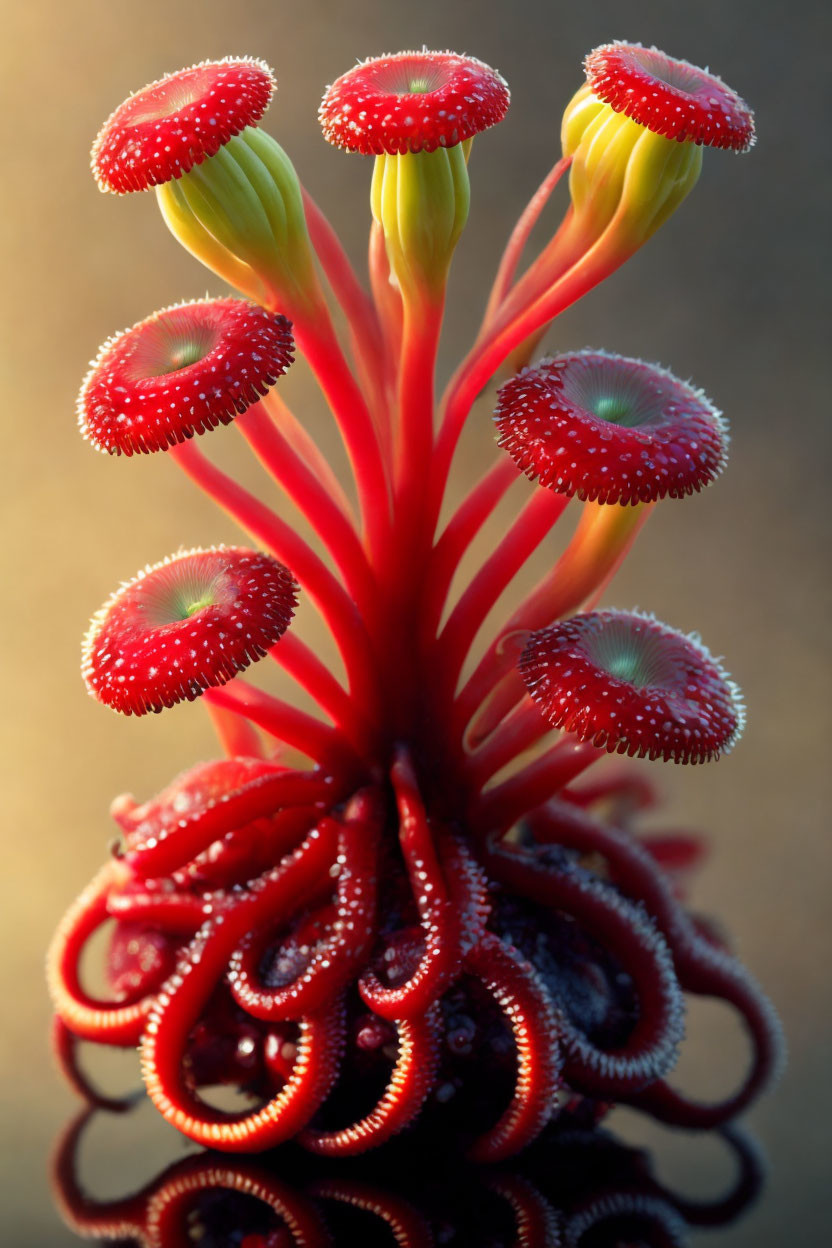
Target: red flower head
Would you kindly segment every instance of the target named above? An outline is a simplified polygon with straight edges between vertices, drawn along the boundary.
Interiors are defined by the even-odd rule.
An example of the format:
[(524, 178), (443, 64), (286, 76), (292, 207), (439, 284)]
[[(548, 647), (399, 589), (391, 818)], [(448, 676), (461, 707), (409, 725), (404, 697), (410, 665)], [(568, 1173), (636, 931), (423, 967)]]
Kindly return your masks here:
[(206, 688), (224, 684), (274, 646), (289, 625), (296, 603), (296, 585), (289, 571), (270, 556), (246, 549), (220, 547), (179, 553), (142, 572), (113, 595), (94, 618), (83, 645), (82, 671), (90, 693), (112, 709), (138, 715), (198, 697)]
[(78, 401), (79, 424), (83, 434), (97, 449), (117, 455), (159, 451), (232, 420), (264, 395), (293, 362), (293, 339), (287, 319), (241, 299), (225, 298), (178, 304), (158, 312), (104, 343), (83, 384)]
[(713, 481), (726, 464), (727, 424), (701, 392), (675, 378), (668, 370), (633, 359), (597, 352), (583, 351), (556, 357), (518, 374), (501, 387), (496, 415), (500, 443), (526, 475), (557, 492), (603, 503), (637, 504), (665, 497), (684, 497)]
[(585, 71), (593, 93), (613, 108), (659, 135), (682, 142), (745, 151), (751, 147), (755, 137), (753, 114), (743, 100), (716, 76), (684, 61), (671, 58), (656, 48), (614, 41), (596, 48), (585, 58)]
[(732, 749), (744, 726), (744, 710), (738, 689), (694, 634), (688, 637), (644, 614), (608, 610), (583, 614), (532, 634), (520, 659), (520, 671), (532, 697), (551, 724), (611, 752), (692, 763), (710, 760)]
[(217, 62), (206, 61), (158, 80), (129, 97), (108, 118), (95, 140), (91, 154), (92, 169), (101, 190), (120, 193), (142, 190), (177, 178), (212, 155), (246, 127), (255, 124), (266, 110), (276, 85), (270, 68), (258, 59), (229, 57)]
[(451, 53), (422, 51), (384, 56), (364, 61), (340, 77), (326, 92), (318, 114), (325, 138), (334, 145), (366, 155), (399, 154), (454, 146), (502, 120), (509, 106), (509, 89), (498, 72), (476, 59)]

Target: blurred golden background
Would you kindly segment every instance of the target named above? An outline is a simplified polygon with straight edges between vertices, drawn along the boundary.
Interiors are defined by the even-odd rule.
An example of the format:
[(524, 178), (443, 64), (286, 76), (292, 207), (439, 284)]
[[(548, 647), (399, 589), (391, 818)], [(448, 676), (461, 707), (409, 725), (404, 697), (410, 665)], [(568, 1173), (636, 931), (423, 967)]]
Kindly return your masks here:
[[(236, 539), (235, 529), (161, 457), (115, 462), (95, 454), (77, 435), (73, 406), (83, 370), (103, 339), (161, 306), (221, 289), (166, 233), (151, 196), (100, 196), (88, 171), (88, 149), (99, 124), (126, 94), (171, 69), (227, 53), (260, 55), (276, 69), (280, 89), (265, 124), (289, 151), (309, 188), (337, 223), (356, 260), (365, 248), (370, 163), (333, 152), (319, 136), (315, 113), (323, 87), (358, 58), (423, 44), (469, 52), (500, 68), (514, 90), (509, 119), (474, 145), (471, 218), (454, 266), (443, 370), (470, 342), (500, 249), (518, 211), (556, 156), (561, 110), (581, 80), (581, 56), (614, 36), (651, 43), (718, 72), (757, 109), (759, 145), (747, 158), (709, 152), (702, 181), (680, 212), (628, 266), (564, 317), (547, 342), (559, 349), (592, 345), (661, 362), (704, 387), (732, 421), (732, 460), (725, 478), (699, 498), (661, 506), (606, 600), (650, 609), (677, 627), (699, 630), (744, 686), (750, 727), (738, 751), (717, 767), (664, 770), (670, 819), (708, 834), (714, 852), (697, 883), (696, 905), (726, 921), (743, 958), (768, 989), (785, 1020), (791, 1050), (788, 1077), (751, 1117), (775, 1167), (768, 1200), (738, 1231), (710, 1243), (773, 1245), (798, 1228), (801, 1244), (818, 1243), (827, 1198), (819, 1173), (828, 1149), (829, 732), (828, 373), (820, 281), (829, 197), (821, 157), (830, 117), (821, 99), (831, 30), (823, 6), (767, 0), (687, 5), (615, 0), (554, 4), (545, 0), (422, 0), (418, 3), (250, 0), (87, 0), (2, 3), (4, 285), (2, 355), (5, 402), (4, 572), (2, 972), (3, 1241), (18, 1244), (70, 1244), (44, 1193), (48, 1141), (74, 1104), (49, 1062), (43, 954), (56, 920), (97, 868), (112, 833), (106, 813), (111, 798), (126, 789), (145, 799), (182, 768), (216, 751), (207, 716), (195, 705), (139, 721), (118, 720), (86, 697), (78, 672), (78, 643), (89, 615), (122, 579), (180, 546)], [(727, 1086), (745, 1051), (719, 1010), (694, 1011), (682, 1073), (692, 1087)], [(472, 420), (458, 479), (471, 479), (494, 452), (487, 402)], [(325, 418), (310, 380), (298, 366), (284, 384), (286, 397), (317, 429)], [(147, 1113), (131, 1143), (178, 1156), (179, 1144)], [(692, 1186), (720, 1177), (705, 1143), (702, 1161), (687, 1172)], [(222, 454), (250, 472), (232, 431), (224, 431)], [(661, 1140), (671, 1165), (677, 1144), (621, 1118), (638, 1138)], [(118, 1191), (124, 1147), (100, 1181)]]

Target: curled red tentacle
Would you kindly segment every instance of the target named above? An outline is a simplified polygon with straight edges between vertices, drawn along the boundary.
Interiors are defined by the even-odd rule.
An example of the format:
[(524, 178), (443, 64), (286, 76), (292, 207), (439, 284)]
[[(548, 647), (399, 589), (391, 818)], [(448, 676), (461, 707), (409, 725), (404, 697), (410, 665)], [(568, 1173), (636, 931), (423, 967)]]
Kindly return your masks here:
[(495, 1125), (476, 1140), (468, 1152), (474, 1161), (496, 1161), (517, 1152), (537, 1136), (554, 1112), (556, 1095), (560, 1086), (560, 1062), (559, 1029), (552, 1003), (546, 990), (534, 969), (518, 952), (491, 933), (486, 933), (482, 941), (466, 955), (466, 970), (478, 977), (506, 1014), (511, 1026), (517, 1051), (518, 1074), (512, 1101)]
[(297, 848), (321, 815), (320, 807), (302, 805), (285, 809), (272, 816), (266, 816), (234, 829), (215, 841), (182, 868), (173, 872), (172, 878), (178, 887), (204, 889), (213, 887), (227, 888), (236, 883), (245, 884), (267, 870)]
[(255, 881), (246, 895), (232, 908), (204, 926), (192, 942), (174, 974), (157, 997), (142, 1040), (142, 1067), (149, 1095), (162, 1115), (185, 1135), (199, 1143), (232, 1151), (261, 1151), (297, 1133), (322, 1102), (334, 1081), (343, 1037), (340, 1002), (335, 1002), (319, 1014), (302, 1019), (296, 1059), (288, 1082), (263, 1108), (242, 1116), (227, 1115), (200, 1101), (184, 1082), (181, 1065), (188, 1038), (218, 981), (223, 977), (234, 950), (246, 932), (278, 911), (289, 916), (301, 908), (334, 862), (338, 828), (332, 819), (324, 819), (295, 853), (275, 870)]
[(412, 769), (406, 759), (400, 758), (391, 771), (399, 812), (399, 838), (422, 927), (424, 948), (417, 967), (405, 982), (392, 987), (382, 984), (372, 966), (366, 969), (359, 982), (359, 993), (372, 1011), (391, 1021), (418, 1018), (448, 988), (462, 969), (461, 933), (459, 915), (448, 893), (447, 883), (434, 846), (432, 833)]
[(308, 1127), (300, 1133), (299, 1142), (311, 1152), (327, 1156), (351, 1156), (378, 1146), (410, 1124), (419, 1112), (433, 1085), (439, 1058), (439, 1008), (435, 1006), (422, 1017), (398, 1022), (398, 1056), (386, 1090), (374, 1109), (359, 1121), (340, 1129), (324, 1130)]
[(684, 968), (680, 970), (680, 982), (683, 990), (725, 1001), (737, 1010), (750, 1036), (753, 1048), (752, 1064), (742, 1084), (731, 1096), (712, 1103), (692, 1100), (660, 1080), (629, 1099), (629, 1103), (668, 1124), (689, 1129), (710, 1130), (727, 1124), (750, 1105), (769, 1086), (778, 1078), (784, 1062), (785, 1047), (780, 1022), (774, 1009), (749, 973), (730, 955), (700, 939), (684, 958)]
[[(162, 882), (140, 880), (138, 888), (131, 890), (129, 886), (121, 891), (114, 891), (107, 897), (106, 908), (108, 916), (121, 921), (152, 925), (165, 932), (192, 937), (205, 921), (207, 915), (205, 901), (199, 896), (163, 889)], [(147, 891), (148, 885), (159, 884), (155, 891)]]
[(729, 1189), (720, 1197), (707, 1199), (683, 1197), (662, 1185), (662, 1193), (690, 1226), (703, 1227), (717, 1227), (730, 1224), (758, 1198), (766, 1178), (766, 1162), (759, 1146), (753, 1138), (739, 1129), (723, 1127), (719, 1134), (732, 1153), (737, 1164), (736, 1178)]
[(271, 1208), (289, 1230), (293, 1248), (331, 1248), (332, 1241), (324, 1222), (310, 1201), (268, 1172), (245, 1163), (219, 1164), (214, 1160), (199, 1157), (189, 1159), (161, 1185), (148, 1202), (147, 1227), (153, 1248), (171, 1248), (177, 1244), (193, 1243), (192, 1228), (188, 1228), (188, 1215), (192, 1210), (194, 1198), (203, 1192), (216, 1193), (218, 1189), (242, 1193)]
[(119, 1097), (110, 1096), (95, 1088), (79, 1064), (78, 1057), (79, 1038), (68, 1028), (59, 1015), (54, 1015), (52, 1025), (51, 1039), (53, 1053), (61, 1073), (76, 1093), (93, 1109), (101, 1109), (116, 1113), (126, 1112), (135, 1101), (136, 1094)]
[(596, 878), (576, 869), (559, 870), (546, 865), (540, 855), (508, 847), (487, 849), (487, 864), (500, 882), (536, 902), (566, 912), (615, 955), (633, 981), (639, 1000), (639, 1018), (626, 1042), (612, 1051), (600, 1048), (561, 1012), (559, 1023), (565, 1044), (564, 1070), (569, 1082), (588, 1094), (620, 1096), (640, 1090), (672, 1068), (683, 1032), (683, 1003), (666, 942), (644, 914)]
[(65, 915), (54, 936), (47, 957), (47, 980), (56, 1012), (73, 1034), (102, 1043), (128, 1047), (138, 1043), (154, 998), (154, 993), (171, 969), (171, 958), (160, 948), (149, 978), (153, 986), (150, 992), (146, 988), (132, 1000), (108, 1001), (95, 998), (83, 989), (80, 979), (80, 959), (88, 940), (109, 918), (107, 906), (110, 893), (122, 880), (124, 871), (120, 864), (111, 861), (101, 870)]
[(146, 1234), (146, 1210), (147, 1188), (118, 1201), (96, 1201), (84, 1192), (78, 1178), (77, 1159), (82, 1134), (96, 1111), (86, 1106), (59, 1135), (50, 1161), (50, 1187), (61, 1219), (72, 1232), (86, 1239), (127, 1240), (141, 1248), (150, 1248), (150, 1241)]
[(636, 1242), (649, 1244), (651, 1248), (687, 1248), (688, 1241), (687, 1227), (672, 1207), (660, 1197), (638, 1191), (614, 1191), (587, 1202), (567, 1219), (564, 1234), (564, 1248), (576, 1248), (594, 1233), (602, 1237), (603, 1233), (597, 1229), (609, 1221), (618, 1243), (626, 1242), (619, 1237), (629, 1232)]
[(516, 1248), (561, 1248), (560, 1219), (558, 1214), (535, 1185), (520, 1174), (502, 1174), (489, 1179), (488, 1186), (509, 1204), (515, 1216), (517, 1227)]
[(644, 847), (625, 833), (563, 803), (553, 803), (546, 809), (535, 814), (530, 823), (537, 838), (588, 853), (600, 854), (607, 860), (613, 882), (631, 897), (639, 899), (667, 939), (674, 961), (676, 975), (682, 990), (722, 1000), (736, 1008), (749, 1033), (754, 1049), (754, 1060), (743, 1083), (732, 1096), (712, 1104), (692, 1102), (660, 1081), (631, 1098), (634, 1104), (666, 1122), (694, 1129), (712, 1129), (723, 1125), (747, 1107), (776, 1076), (784, 1058), (782, 1032), (775, 1011), (748, 972), (732, 956), (705, 940), (677, 901), (670, 884)]
[(395, 1194), (354, 1179), (340, 1178), (331, 1178), (318, 1181), (312, 1185), (311, 1192), (315, 1197), (337, 1201), (374, 1215), (383, 1221), (389, 1228), (399, 1248), (434, 1248), (435, 1241), (429, 1227), (420, 1212), (411, 1204)]
[(258, 975), (258, 965), (270, 940), (260, 932), (248, 936), (231, 958), (229, 981), (232, 996), (243, 1009), (261, 1019), (289, 1019), (318, 1010), (344, 989), (370, 945), (375, 931), (377, 852), (382, 813), (378, 793), (367, 791), (351, 801), (338, 834), (338, 872), (336, 905), (328, 908), (330, 921), (325, 922), (318, 946), (302, 973), (284, 986), (272, 987), (263, 984)]
[(463, 955), (476, 945), (482, 937), (491, 911), (488, 880), (483, 870), (475, 861), (463, 839), (444, 832), (440, 834), (440, 851), (442, 863), (448, 883), (450, 897), (460, 922), (460, 942)]
[(326, 776), (317, 772), (293, 773), (270, 764), (268, 772), (258, 769), (252, 779), (235, 787), (222, 788), (216, 795), (212, 793), (181, 814), (177, 812), (176, 799), (154, 811), (153, 816), (138, 822), (128, 839), (125, 857), (130, 866), (145, 878), (164, 875), (184, 865), (226, 833), (288, 807), (338, 800)]

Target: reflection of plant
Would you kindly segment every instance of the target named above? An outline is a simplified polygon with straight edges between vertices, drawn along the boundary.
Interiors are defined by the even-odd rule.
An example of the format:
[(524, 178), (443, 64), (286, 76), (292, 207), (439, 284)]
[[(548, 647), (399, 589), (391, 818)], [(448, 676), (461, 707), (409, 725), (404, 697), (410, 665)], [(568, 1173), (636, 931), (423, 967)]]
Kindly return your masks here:
[(580, 1244), (685, 1245), (693, 1227), (727, 1227), (744, 1214), (757, 1197), (764, 1177), (754, 1143), (733, 1128), (720, 1132), (738, 1171), (726, 1195), (711, 1201), (687, 1199), (669, 1189), (653, 1176), (650, 1155), (626, 1146), (604, 1130), (550, 1128), (524, 1158), (509, 1169), (482, 1170), (445, 1158), (455, 1166), (452, 1184), (443, 1165), (426, 1166), (417, 1142), (395, 1145), (388, 1156), (352, 1164), (348, 1175), (328, 1162), (278, 1154), (273, 1159), (236, 1160), (208, 1152), (173, 1163), (133, 1195), (105, 1201), (92, 1198), (78, 1178), (78, 1155), (91, 1114), (87, 1109), (63, 1131), (54, 1153), (52, 1176), (54, 1198), (65, 1224), (81, 1238), (122, 1240), (159, 1247), (197, 1241), (206, 1248), (239, 1243), (244, 1248), (331, 1248), (336, 1244), (389, 1242), (391, 1232), (400, 1248), (432, 1248), (439, 1245), (522, 1245), (526, 1248), (576, 1248)]
[[(76, 1081), (72, 1036), (141, 1048), (146, 1088), (162, 1115), (195, 1141), (230, 1151), (261, 1150), (293, 1135), (318, 1154), (354, 1153), (385, 1141), (420, 1115), (466, 1134), (473, 1158), (495, 1160), (526, 1146), (556, 1114), (596, 1117), (610, 1101), (627, 1101), (667, 1120), (705, 1128), (723, 1123), (756, 1096), (778, 1061), (778, 1028), (764, 997), (707, 927), (686, 913), (666, 867), (684, 869), (698, 853), (687, 837), (638, 838), (630, 815), (654, 801), (649, 787), (620, 771), (579, 783), (579, 774), (611, 752), (700, 763), (732, 747), (743, 726), (739, 692), (700, 643), (639, 614), (591, 610), (658, 500), (700, 490), (724, 467), (726, 425), (704, 396), (663, 369), (599, 352), (572, 353), (524, 370), (501, 388), (497, 417), (503, 456), (441, 524), (454, 452), (476, 396), (503, 365), (524, 366), (550, 320), (624, 262), (669, 216), (697, 182), (703, 143), (745, 149), (754, 137), (748, 108), (711, 75), (638, 46), (615, 44), (587, 58), (588, 81), (565, 110), (562, 156), (521, 217), (502, 258), (476, 343), (449, 382), (434, 429), (434, 370), (450, 262), (468, 213), (472, 137), (505, 116), (509, 92), (498, 74), (473, 58), (411, 52), (360, 64), (328, 90), (320, 114), (329, 141), (374, 155), (369, 296), (364, 292), (332, 228), (302, 187), (284, 151), (258, 125), (274, 83), (260, 61), (206, 62), (144, 89), (114, 112), (93, 148), (94, 170), (103, 188), (119, 192), (154, 186), (168, 227), (201, 261), (245, 295), (173, 306), (105, 344), (84, 384), (79, 404), (82, 432), (98, 448), (117, 454), (164, 451), (270, 553), (223, 548), (178, 554), (125, 585), (96, 616), (84, 647), (89, 690), (112, 708), (137, 715), (202, 695), (229, 757), (194, 767), (145, 805), (124, 796), (112, 807), (124, 844), (62, 921), (48, 961), (62, 1054)], [(690, 1102), (663, 1082), (677, 1055), (684, 991), (717, 996), (737, 1008), (755, 1043), (751, 1073), (733, 1097), (712, 1106)], [(325, 557), (196, 448), (194, 437), (232, 421), (312, 529)], [(350, 457), (360, 517), (320, 448), (274, 389), (297, 344), (326, 395)], [(574, 497), (584, 500), (576, 533), (558, 561), (466, 671), (475, 640), (497, 601)], [(450, 607), (451, 587), (470, 544), (519, 476), (514, 461), (537, 485), (497, 546)], [(329, 626), (343, 661), (347, 685), (289, 629), (297, 580)], [(326, 718), (302, 711), (235, 676), (267, 652), (299, 683)], [(81, 986), (78, 962), (90, 935), (115, 919), (107, 966), (112, 998), (99, 1001)], [(539, 214), (567, 170), (571, 202), (555, 235), (518, 279), (519, 261)], [(209, 1106), (199, 1088), (232, 1084), (263, 1102), (237, 1115)], [(351, 361), (330, 313), (320, 273), (345, 317)], [(553, 727), (568, 735), (524, 762)], [(308, 771), (286, 765), (287, 747), (311, 760)]]

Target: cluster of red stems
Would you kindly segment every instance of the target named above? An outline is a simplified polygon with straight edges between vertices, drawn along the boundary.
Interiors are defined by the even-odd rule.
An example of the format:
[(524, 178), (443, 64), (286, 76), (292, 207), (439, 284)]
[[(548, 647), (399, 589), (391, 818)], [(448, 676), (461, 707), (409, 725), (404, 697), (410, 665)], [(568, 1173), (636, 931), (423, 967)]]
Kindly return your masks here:
[[(146, 1091), (164, 1118), (192, 1140), (221, 1150), (251, 1153), (293, 1138), (312, 1153), (338, 1157), (377, 1146), (419, 1119), (458, 1133), (470, 1159), (498, 1160), (525, 1148), (553, 1118), (595, 1120), (622, 1101), (665, 1121), (702, 1130), (725, 1123), (756, 1097), (779, 1063), (779, 1028), (767, 1001), (712, 927), (683, 908), (685, 876), (700, 854), (696, 837), (636, 832), (633, 818), (655, 800), (640, 771), (585, 771), (611, 753), (697, 764), (730, 749), (744, 719), (737, 689), (701, 643), (643, 614), (594, 607), (657, 501), (701, 490), (725, 465), (726, 424), (702, 393), (657, 366), (593, 350), (527, 363), (551, 320), (621, 265), (670, 215), (696, 182), (705, 145), (745, 151), (754, 139), (749, 108), (715, 76), (640, 45), (614, 43), (595, 50), (563, 121), (563, 153), (525, 209), (505, 249), (476, 341), (435, 405), (434, 376), (449, 264), (468, 212), (472, 137), (505, 117), (510, 93), (497, 72), (471, 57), (422, 51), (361, 62), (326, 91), (319, 116), (330, 143), (374, 158), (368, 291), (283, 151), (258, 125), (275, 88), (270, 69), (251, 58), (202, 63), (138, 91), (111, 115), (93, 146), (93, 171), (105, 191), (155, 189), (167, 226), (196, 257), (241, 293), (168, 307), (105, 343), (82, 387), (78, 412), (84, 437), (110, 455), (165, 452), (261, 546), (180, 551), (121, 587), (94, 618), (83, 648), (83, 676), (96, 699), (129, 716), (203, 697), (226, 755), (193, 767), (147, 803), (121, 796), (111, 810), (123, 839), (59, 926), (48, 958), (58, 1052), (78, 1085), (77, 1039), (139, 1048)], [(683, 1032), (685, 992), (718, 998), (736, 1009), (753, 1042), (750, 1069), (735, 1094), (712, 1104), (689, 1099), (667, 1083)], [(197, 449), (197, 436), (232, 422), (311, 529), (311, 543)], [(354, 481), (345, 489), (316, 441), (274, 388), (298, 348), (308, 361), (343, 437)], [(478, 394), (508, 365), (497, 403), (498, 459), (462, 501), (450, 507), (448, 483), (457, 442)], [(487, 616), (576, 496), (581, 516), (563, 554), (478, 653), (473, 650)], [(470, 581), (458, 589), (459, 562), (515, 482), (529, 497)], [(328, 625), (344, 667), (340, 674), (288, 630), (299, 585)], [(268, 655), (309, 695), (321, 714), (304, 711), (240, 679), (238, 672)], [(521, 258), (544, 206), (567, 174), (570, 202), (556, 232), (521, 273)], [(111, 921), (104, 996), (84, 986), (80, 965), (87, 941)], [(205, 1090), (221, 1083), (238, 1089), (250, 1102), (235, 1112), (212, 1105)]]

